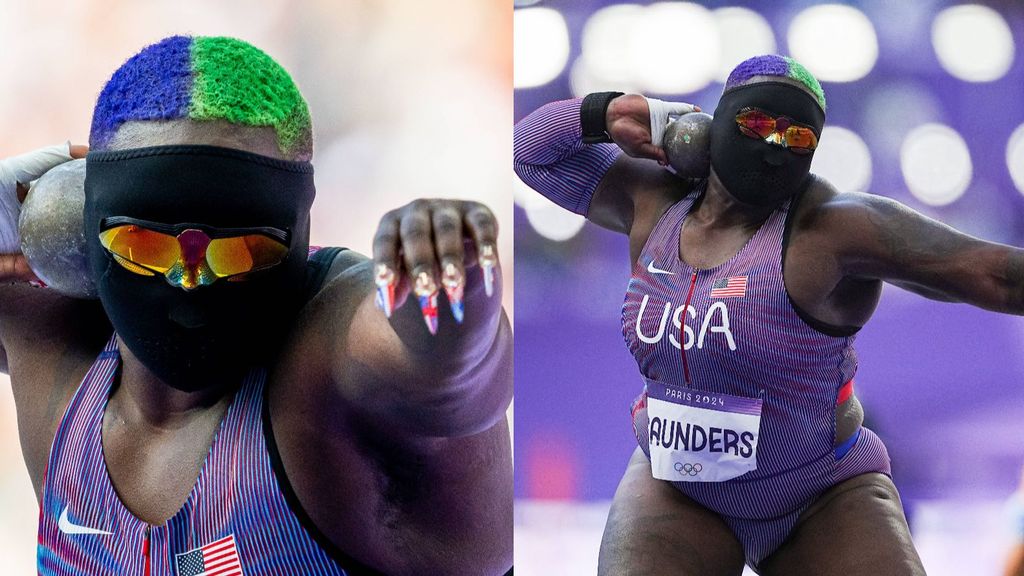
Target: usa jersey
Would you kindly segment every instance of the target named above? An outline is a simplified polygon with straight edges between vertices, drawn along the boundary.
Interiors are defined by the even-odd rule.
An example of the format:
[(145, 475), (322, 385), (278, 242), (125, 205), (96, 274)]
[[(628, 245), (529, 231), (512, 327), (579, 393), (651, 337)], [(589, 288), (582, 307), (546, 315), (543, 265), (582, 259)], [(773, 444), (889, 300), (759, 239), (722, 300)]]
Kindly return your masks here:
[[(790, 301), (783, 279), (783, 252), (789, 202), (773, 212), (736, 255), (714, 268), (696, 270), (680, 258), (680, 235), (685, 218), (706, 187), (706, 181), (663, 214), (646, 243), (633, 270), (622, 311), (624, 341), (636, 360), (647, 389), (662, 383), (695, 392), (708, 392), (762, 400), (762, 408), (756, 468), (734, 479), (718, 482), (673, 482), (677, 488), (702, 505), (723, 516), (743, 542), (750, 562), (756, 563), (782, 542), (802, 511), (827, 488), (863, 472), (889, 473), (889, 461), (884, 445), (866, 427), (858, 430), (847, 450), (835, 450), (835, 406), (849, 398), (857, 365), (853, 333), (831, 335), (811, 326)], [(649, 422), (646, 392), (633, 405), (634, 429), (641, 447), (649, 454)]]

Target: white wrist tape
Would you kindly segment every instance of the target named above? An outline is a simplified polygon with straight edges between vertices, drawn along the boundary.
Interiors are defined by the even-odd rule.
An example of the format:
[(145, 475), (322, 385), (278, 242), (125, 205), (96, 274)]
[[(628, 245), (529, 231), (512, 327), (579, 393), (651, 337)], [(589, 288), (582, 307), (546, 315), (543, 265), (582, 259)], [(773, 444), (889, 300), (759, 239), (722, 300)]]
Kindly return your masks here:
[(17, 196), (17, 184), (27, 185), (41, 176), (50, 169), (72, 159), (70, 155), (70, 141), (64, 144), (51, 146), (20, 155), (0, 160), (0, 253), (20, 253), (20, 236), (18, 230), (18, 222), (21, 206)]
[(662, 147), (664, 132), (669, 123), (676, 117), (695, 111), (694, 105), (686, 103), (664, 101), (654, 98), (646, 98), (649, 108), (652, 144), (659, 147)]

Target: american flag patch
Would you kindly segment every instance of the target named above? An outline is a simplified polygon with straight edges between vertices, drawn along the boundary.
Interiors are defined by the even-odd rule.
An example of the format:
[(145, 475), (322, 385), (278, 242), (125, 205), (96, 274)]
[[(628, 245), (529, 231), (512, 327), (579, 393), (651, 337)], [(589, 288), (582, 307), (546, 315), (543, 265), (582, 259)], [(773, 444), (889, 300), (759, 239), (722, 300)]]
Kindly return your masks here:
[(710, 298), (741, 298), (745, 296), (747, 284), (747, 276), (734, 276), (717, 280), (712, 284), (712, 288), (710, 294)]
[(233, 534), (199, 548), (175, 556), (177, 576), (243, 576)]

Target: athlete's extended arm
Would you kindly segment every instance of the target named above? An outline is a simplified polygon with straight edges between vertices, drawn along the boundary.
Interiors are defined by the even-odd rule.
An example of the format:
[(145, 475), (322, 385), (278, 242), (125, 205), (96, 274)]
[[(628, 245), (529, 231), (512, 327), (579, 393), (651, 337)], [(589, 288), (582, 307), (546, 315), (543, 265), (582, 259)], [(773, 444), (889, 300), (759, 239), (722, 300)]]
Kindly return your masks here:
[(844, 274), (849, 277), (884, 280), (936, 300), (967, 303), (987, 309), (1007, 313), (1024, 314), (1024, 250), (974, 238), (916, 212), (894, 200), (869, 194), (849, 193), (836, 196), (824, 205), (820, 225), (843, 233), (834, 235), (836, 254)]
[[(360, 486), (360, 509), (373, 510), (360, 533), (366, 547), (359, 557), (389, 574), (412, 574), (427, 571), (449, 574), (503, 574), (512, 563), (512, 475), (511, 444), (505, 413), (512, 396), (512, 337), (509, 322), (502, 310), (502, 275), (496, 255), (497, 226), (489, 210), (479, 203), (433, 200), (415, 202), (384, 217), (375, 240), (375, 261), (350, 253), (339, 254), (334, 266), (340, 271), (306, 307), (294, 353), (307, 361), (286, 363), (301, 368), (300, 381), (313, 383), (311, 390), (287, 392), (290, 416), (279, 418), (282, 442), (289, 443), (287, 430), (300, 430), (300, 443), (318, 445), (314, 475), (326, 486)], [(457, 323), (450, 296), (425, 294), (426, 315), (415, 290), (428, 282), (457, 299), (462, 290), (462, 323)], [(393, 275), (394, 285), (383, 284), (384, 299), (395, 288), (390, 317), (375, 304), (378, 281)], [(313, 516), (340, 535), (352, 532), (336, 515)], [(494, 265), (490, 295), (481, 262)], [(465, 279), (445, 290), (444, 281), (453, 277)], [(427, 327), (436, 320), (436, 335)]]

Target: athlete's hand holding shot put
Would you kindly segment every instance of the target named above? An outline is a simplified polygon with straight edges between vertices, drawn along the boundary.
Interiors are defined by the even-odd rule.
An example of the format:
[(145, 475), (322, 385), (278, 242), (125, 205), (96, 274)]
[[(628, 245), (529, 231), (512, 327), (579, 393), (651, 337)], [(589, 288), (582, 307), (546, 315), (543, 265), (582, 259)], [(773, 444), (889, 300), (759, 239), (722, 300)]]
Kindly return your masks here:
[[(100, 299), (69, 298), (56, 289), (33, 287), (21, 256), (10, 256), (0, 293), (0, 355), (11, 378), (25, 460), (40, 503), (39, 574), (62, 574), (283, 574), (504, 574), (512, 564), (512, 475), (510, 439), (505, 413), (512, 396), (512, 336), (502, 305), (502, 276), (496, 248), (498, 225), (486, 206), (469, 201), (417, 200), (382, 217), (372, 259), (341, 248), (309, 249), (309, 214), (314, 195), (310, 112), (288, 74), (267, 55), (238, 39), (177, 36), (148, 47), (116, 71), (95, 106), (84, 188), (83, 233), (87, 261), (81, 266)], [(3, 187), (6, 214), (0, 233), (5, 240), (17, 233), (16, 184)], [(25, 185), (59, 163), (84, 150), (74, 148), (29, 175), (3, 180)], [(156, 78), (189, 82), (190, 90), (153, 91)], [(254, 96), (253, 81), (275, 89), (275, 102)], [(240, 53), (254, 68), (241, 75), (233, 63)], [(359, 217), (360, 198), (351, 197), (349, 218)], [(193, 104), (162, 101), (182, 95)], [(2, 251), (16, 254), (16, 240)]]
[(70, 160), (84, 158), (88, 150), (87, 146), (68, 143), (50, 146), (9, 158), (0, 159), (0, 220), (3, 224), (0, 228), (0, 281), (19, 280), (37, 280), (21, 252), (20, 237), (17, 224), (20, 213), (20, 206), (27, 196), (29, 185), (40, 177), (50, 169)]

